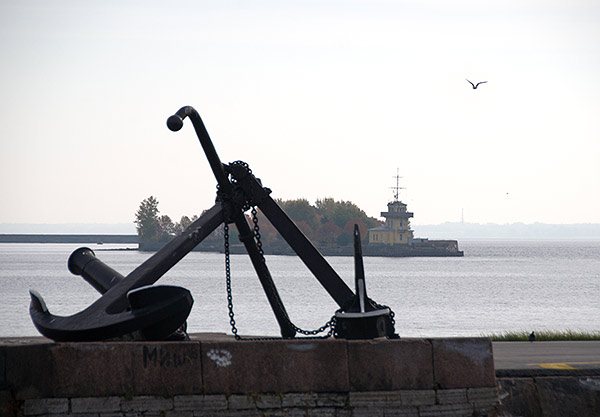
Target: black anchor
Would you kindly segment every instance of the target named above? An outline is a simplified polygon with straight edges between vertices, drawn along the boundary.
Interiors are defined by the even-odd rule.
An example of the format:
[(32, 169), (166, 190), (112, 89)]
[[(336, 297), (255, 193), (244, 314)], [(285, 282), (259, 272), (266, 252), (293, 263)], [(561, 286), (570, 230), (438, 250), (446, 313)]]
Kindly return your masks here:
[(167, 120), (168, 128), (174, 131), (180, 130), (186, 117), (190, 118), (218, 184), (217, 203), (178, 236), (174, 238), (145, 262), (125, 277), (103, 263), (88, 248), (80, 248), (71, 255), (68, 268), (74, 273), (80, 275), (103, 295), (86, 309), (72, 316), (62, 317), (51, 314), (41, 296), (31, 289), (30, 314), (35, 325), (42, 334), (56, 341), (89, 341), (110, 339), (138, 331), (148, 340), (166, 339), (184, 324), (194, 303), (188, 289), (174, 286), (151, 286), (221, 224), (235, 223), (239, 233), (280, 327), (282, 338), (294, 337), (299, 329), (291, 323), (274, 284), (261, 251), (243, 213), (250, 207), (258, 207), (346, 314), (335, 315), (340, 323), (340, 336), (350, 338), (393, 337), (393, 314), (389, 308), (375, 304), (366, 295), (359, 233), (355, 227), (355, 254), (357, 273), (356, 296), (310, 242), (270, 196), (270, 190), (262, 187), (260, 180), (254, 177), (245, 163), (238, 161), (228, 165), (222, 165), (199, 114), (191, 106), (185, 106)]

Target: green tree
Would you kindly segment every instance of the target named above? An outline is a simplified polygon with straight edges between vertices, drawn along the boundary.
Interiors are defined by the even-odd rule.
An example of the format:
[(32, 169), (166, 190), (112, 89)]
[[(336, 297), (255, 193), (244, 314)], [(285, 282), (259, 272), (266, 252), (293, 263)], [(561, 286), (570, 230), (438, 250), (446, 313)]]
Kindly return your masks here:
[(317, 199), (315, 204), (318, 214), (322, 216), (322, 222), (324, 223), (332, 219), (335, 215), (336, 207), (336, 201), (332, 198), (326, 198), (322, 199)]
[(177, 231), (176, 226), (168, 215), (163, 215), (158, 218), (159, 227), (158, 240), (163, 241), (174, 235)]
[(175, 229), (176, 233), (181, 233), (191, 225), (192, 221), (189, 217), (184, 215), (185, 216), (182, 216), (179, 222), (175, 224)]
[(377, 224), (377, 219), (369, 218), (364, 211), (359, 208), (356, 204), (348, 201), (336, 201), (331, 198), (324, 198), (324, 199), (316, 201), (316, 206), (318, 213), (322, 215), (324, 219), (323, 221), (333, 221), (338, 227), (343, 228), (349, 220), (358, 218), (363, 220), (364, 223), (369, 227), (375, 227), (373, 223)]
[[(315, 205), (311, 205), (306, 199), (280, 200), (276, 201), (304, 234), (318, 246), (344, 246), (352, 243), (353, 229), (354, 223), (358, 224), (363, 240), (366, 236), (368, 228), (379, 226), (382, 222), (369, 216), (352, 202), (342, 201), (336, 201), (332, 198), (325, 198), (316, 201)], [(183, 216), (179, 222), (175, 223), (166, 215), (159, 216), (158, 200), (152, 196), (141, 202), (135, 218), (141, 250), (156, 250), (170, 239), (174, 235), (181, 233), (193, 222), (198, 219), (197, 214), (191, 217)], [(286, 244), (278, 232), (259, 209), (258, 213), (262, 243), (267, 248), (279, 249)], [(222, 247), (224, 229), (220, 226), (206, 238), (203, 244), (215, 247)], [(230, 224), (230, 236), (237, 236), (235, 225)], [(252, 225), (250, 218), (246, 215), (248, 222)], [(237, 243), (237, 238), (232, 241)]]
[(300, 222), (295, 222), (297, 227), (298, 227), (303, 234), (311, 241), (314, 237), (314, 229), (305, 221), (298, 221)]
[(353, 235), (348, 234), (346, 231), (344, 231), (337, 237), (336, 242), (338, 246), (346, 246), (353, 245), (354, 239)]
[(140, 247), (143, 249), (147, 244), (151, 244), (151, 242), (158, 240), (160, 233), (160, 226), (158, 216), (159, 211), (158, 208), (158, 201), (155, 197), (151, 196), (142, 201), (136, 213), (134, 222), (136, 225)]
[(286, 201), (278, 199), (276, 201), (288, 216), (297, 224), (300, 222), (305, 222), (312, 229), (317, 228), (319, 223), (318, 221), (316, 208), (309, 203), (308, 200), (304, 199), (288, 200)]
[(350, 220), (345, 224), (344, 229), (344, 233), (345, 233), (353, 237), (354, 233), (354, 225), (357, 224), (359, 228), (359, 232), (360, 234), (361, 240), (366, 238), (368, 233), (368, 229), (365, 223), (362, 218), (355, 218)]
[(332, 246), (335, 244), (338, 237), (342, 232), (342, 229), (336, 225), (333, 221), (328, 221), (321, 226), (317, 234), (318, 243), (323, 246)]

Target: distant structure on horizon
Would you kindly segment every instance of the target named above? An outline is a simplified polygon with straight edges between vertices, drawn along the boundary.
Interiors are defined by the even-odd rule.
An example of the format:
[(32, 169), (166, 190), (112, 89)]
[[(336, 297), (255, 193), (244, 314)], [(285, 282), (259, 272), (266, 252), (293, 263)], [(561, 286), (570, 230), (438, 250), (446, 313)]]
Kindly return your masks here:
[(410, 226), (410, 220), (413, 216), (412, 212), (407, 211), (407, 205), (399, 200), (399, 181), (401, 177), (397, 174), (394, 178), (397, 180), (394, 189), (394, 200), (387, 204), (388, 210), (380, 213), (385, 219), (385, 224), (368, 230), (368, 243), (363, 251), (365, 255), (374, 256), (406, 257), (411, 256), (430, 256), (434, 257), (451, 256), (463, 256), (463, 252), (458, 249), (458, 242), (454, 240), (430, 240), (426, 238), (415, 238), (414, 233)]

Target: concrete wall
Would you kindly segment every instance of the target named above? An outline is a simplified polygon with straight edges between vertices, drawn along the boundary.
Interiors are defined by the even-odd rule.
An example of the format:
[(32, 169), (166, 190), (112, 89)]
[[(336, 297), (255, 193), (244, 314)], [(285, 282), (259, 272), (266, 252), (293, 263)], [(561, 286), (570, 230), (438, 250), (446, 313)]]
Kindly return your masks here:
[(414, 339), (355, 341), (327, 339), (235, 341), (229, 338), (216, 336), (185, 342), (48, 343), (40, 341), (0, 342), (0, 400), (2, 415), (39, 416), (61, 415), (84, 416), (165, 416), (172, 415), (195, 416), (213, 415), (220, 416), (444, 416), (493, 415), (498, 401), (491, 343), (488, 339)]
[(542, 372), (518, 371), (513, 370), (499, 373), (497, 380), (500, 405), (500, 416), (507, 417), (517, 416), (530, 417), (566, 417), (570, 416), (583, 417), (600, 417), (600, 375), (592, 369), (587, 371), (590, 375), (585, 375), (586, 371), (582, 370), (571, 374), (567, 372), (556, 375), (546, 375)]

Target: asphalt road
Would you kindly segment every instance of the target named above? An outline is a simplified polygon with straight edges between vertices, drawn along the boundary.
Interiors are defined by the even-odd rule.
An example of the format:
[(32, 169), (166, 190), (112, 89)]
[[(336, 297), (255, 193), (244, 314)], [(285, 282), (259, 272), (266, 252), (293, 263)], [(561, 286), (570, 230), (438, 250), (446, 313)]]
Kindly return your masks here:
[(600, 369), (600, 341), (557, 341), (553, 342), (493, 342), (494, 361), (496, 370), (511, 369), (542, 369), (565, 370), (588, 369)]

